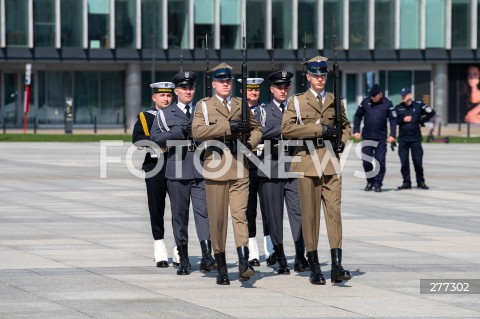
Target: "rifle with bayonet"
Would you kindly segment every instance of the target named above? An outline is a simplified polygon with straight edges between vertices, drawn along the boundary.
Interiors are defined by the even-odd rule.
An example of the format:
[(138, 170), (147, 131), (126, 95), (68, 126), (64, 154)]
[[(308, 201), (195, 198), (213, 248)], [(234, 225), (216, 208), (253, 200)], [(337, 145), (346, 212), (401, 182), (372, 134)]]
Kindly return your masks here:
[[(241, 121), (248, 124), (249, 112), (249, 106), (247, 100), (247, 71), (246, 56), (247, 52), (246, 45), (246, 37), (245, 32), (243, 32), (242, 39), (242, 100), (241, 117)], [(242, 132), (242, 144), (246, 146), (247, 144), (247, 134)]]
[(209, 71), (209, 56), (208, 39), (208, 35), (206, 32), (205, 39), (205, 50), (206, 66), (205, 79), (205, 83), (206, 87), (205, 94), (206, 97), (210, 97), (211, 95), (212, 88), (211, 85), (211, 76), (208, 71)]
[(339, 77), (339, 66), (337, 62), (336, 39), (335, 32), (333, 35), (333, 40), (334, 60), (333, 69), (334, 77), (333, 86), (334, 102), (335, 116), (334, 121), (337, 135), (336, 140), (334, 146), (334, 150), (336, 153), (340, 153), (343, 151), (342, 142), (342, 128), (341, 111), (342, 113), (341, 104), (339, 82), (340, 82)]
[[(271, 58), (271, 73), (275, 72), (274, 71), (274, 40), (275, 42), (274, 34), (272, 34), (272, 41)], [(270, 90), (270, 99), (269, 104), (273, 99), (273, 94)]]
[(306, 64), (305, 66), (306, 58), (306, 32), (305, 30), (304, 37), (304, 45), (302, 65), (303, 65), (301, 80), (301, 92), (305, 92), (306, 80)]

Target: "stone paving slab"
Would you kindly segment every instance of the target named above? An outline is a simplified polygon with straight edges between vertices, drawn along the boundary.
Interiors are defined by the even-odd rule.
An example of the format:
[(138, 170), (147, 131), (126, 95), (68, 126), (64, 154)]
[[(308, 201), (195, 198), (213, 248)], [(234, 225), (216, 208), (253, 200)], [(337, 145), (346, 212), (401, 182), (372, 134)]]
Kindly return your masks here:
[[(352, 151), (346, 162), (342, 203), (344, 232), (344, 264), (354, 275), (353, 280), (341, 285), (312, 286), (308, 281), (308, 273), (293, 273), (288, 276), (276, 275), (274, 269), (265, 265), (263, 255), (255, 276), (247, 283), (238, 282), (237, 263), (231, 224), (227, 241), (227, 257), (231, 286), (223, 287), (215, 285), (215, 273), (201, 274), (198, 269), (200, 251), (193, 224), (190, 228), (190, 251), (193, 273), (189, 276), (176, 276), (174, 268), (160, 269), (155, 267), (152, 258), (152, 241), (146, 202), (145, 182), (130, 173), (125, 164), (125, 155), (129, 145), (107, 148), (107, 155), (121, 157), (120, 162), (107, 164), (107, 178), (100, 178), (100, 143), (0, 143), (0, 318), (315, 318), (480, 318), (480, 298), (476, 295), (426, 295), (419, 292), (419, 279), (480, 279), (480, 198), (479, 145), (424, 144), (425, 154), (424, 161), (426, 180), (431, 190), (396, 191), (401, 179), (398, 155), (389, 150), (387, 154), (387, 173), (382, 194), (363, 192), (365, 181), (354, 176), (356, 171), (362, 171), (361, 162)], [(319, 258), (327, 281), (330, 275), (330, 260), (325, 225), (322, 219), (319, 249)], [(285, 249), (289, 265), (293, 267), (294, 249), (286, 215), (284, 225)], [(170, 211), (168, 206), (165, 216), (167, 245), (170, 253), (173, 246)], [(139, 150), (132, 159), (136, 167), (140, 166), (143, 155)]]

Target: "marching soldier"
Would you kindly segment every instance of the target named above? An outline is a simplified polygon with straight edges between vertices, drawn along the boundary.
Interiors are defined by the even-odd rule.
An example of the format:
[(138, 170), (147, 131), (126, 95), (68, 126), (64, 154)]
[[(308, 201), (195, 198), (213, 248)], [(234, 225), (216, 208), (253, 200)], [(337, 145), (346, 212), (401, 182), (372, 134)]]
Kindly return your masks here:
[[(177, 103), (167, 109), (158, 111), (154, 121), (151, 136), (152, 140), (163, 147), (168, 146), (166, 142), (176, 140), (181, 142), (169, 148), (166, 165), (166, 175), (172, 213), (172, 224), (174, 236), (180, 260), (177, 275), (189, 275), (188, 234), (189, 211), (190, 201), (192, 204), (196, 229), (202, 252), (202, 257), (200, 263), (200, 271), (207, 272), (215, 268), (215, 261), (211, 254), (211, 244), (203, 176), (194, 168), (194, 157), (195, 145), (192, 139), (191, 125), (192, 115), (195, 111), (192, 101), (195, 93), (196, 74), (192, 72), (179, 72), (171, 79), (175, 86), (174, 91), (178, 99)], [(177, 166), (181, 169), (177, 173)]]
[(290, 274), (283, 246), (283, 216), (284, 200), (287, 207), (289, 220), (296, 251), (294, 270), (300, 272), (309, 270), (309, 266), (305, 257), (305, 249), (302, 232), (301, 214), (296, 176), (287, 177), (284, 173), (289, 171), (290, 163), (284, 161), (284, 156), (289, 156), (288, 145), (284, 147), (281, 132), (281, 123), (287, 100), (291, 87), (291, 80), (293, 73), (286, 71), (277, 71), (269, 75), (270, 85), (270, 90), (273, 95), (273, 99), (269, 105), (263, 107), (257, 118), (262, 127), (264, 140), (271, 140), (271, 152), (263, 156), (264, 161), (270, 163), (270, 171), (268, 175), (264, 171), (259, 170), (261, 194), (266, 208), (267, 222), (270, 227), (274, 248), (276, 254), (278, 266), (277, 270), (278, 274)]
[[(168, 256), (164, 238), (164, 222), (165, 200), (167, 192), (167, 181), (165, 177), (165, 165), (163, 165), (165, 161), (166, 153), (157, 154), (156, 150), (148, 147), (142, 167), (147, 175), (145, 179), (147, 192), (148, 205), (150, 217), (152, 233), (154, 240), (154, 256), (157, 267), (165, 268), (168, 267)], [(152, 96), (154, 107), (148, 111), (140, 113), (134, 126), (132, 136), (132, 143), (139, 144), (143, 141), (150, 141), (150, 132), (152, 128), (155, 116), (158, 110), (168, 108), (172, 101), (172, 96), (174, 84), (170, 82), (158, 82), (158, 83), (149, 84), (153, 91)], [(153, 170), (157, 167), (157, 164), (162, 166), (158, 173), (153, 174)]]
[[(265, 214), (265, 209), (262, 196), (260, 195), (258, 171), (258, 167), (251, 161), (249, 161), (249, 195), (247, 209), (247, 216), (249, 235), (249, 263), (253, 266), (260, 266), (258, 244), (256, 238), (257, 197), (257, 193), (260, 200), (260, 207), (262, 219), (264, 238), (264, 245), (265, 257), (267, 265), (273, 265), (276, 263), (276, 259), (269, 231)], [(261, 109), (264, 104), (259, 102), (260, 90), (260, 86), (264, 79), (262, 78), (247, 78), (247, 102), (251, 111), (255, 115), (260, 114)], [(257, 147), (257, 154), (263, 150), (263, 144), (259, 144)], [(242, 83), (242, 79), (237, 79), (238, 82)]]
[[(342, 228), (340, 208), (341, 204), (341, 186), (342, 182), (338, 165), (329, 161), (324, 168), (316, 164), (323, 162), (324, 157), (330, 156), (331, 160), (338, 162), (338, 155), (334, 154), (330, 143), (335, 140), (336, 132), (334, 125), (335, 112), (334, 103), (334, 94), (325, 92), (325, 85), (327, 78), (327, 58), (319, 56), (305, 62), (307, 73), (306, 77), (311, 86), (306, 92), (298, 94), (291, 98), (282, 120), (282, 133), (284, 138), (297, 139), (303, 139), (305, 145), (295, 150), (295, 156), (300, 162), (293, 161), (291, 165), (291, 171), (301, 173), (304, 177), (298, 179), (303, 233), (311, 273), (309, 279), (312, 284), (326, 284), (320, 266), (317, 249), (319, 237), (321, 203), (323, 202), (324, 213), (331, 252), (332, 263), (331, 278), (332, 282), (338, 282), (351, 279), (351, 274), (342, 267)], [(342, 105), (341, 121), (342, 125), (342, 145), (335, 145), (335, 149), (344, 147), (349, 138), (351, 128), (345, 113), (345, 109)]]
[[(241, 111), (242, 99), (230, 96), (233, 84), (232, 69), (229, 65), (223, 63), (208, 71), (212, 78), (212, 86), (215, 90), (215, 96), (207, 97), (198, 102), (192, 125), (193, 139), (200, 141), (206, 141), (205, 158), (203, 173), (205, 180), (205, 186), (212, 244), (217, 265), (217, 285), (230, 285), (227, 270), (225, 252), (229, 203), (232, 216), (235, 240), (239, 261), (239, 281), (247, 281), (255, 272), (248, 262), (249, 255), (248, 242), (248, 226), (246, 216), (249, 183), (247, 161), (239, 162), (236, 158), (242, 158), (238, 140), (242, 134), (248, 134), (247, 148), (254, 149), (261, 139), (262, 133), (260, 128), (253, 115), (249, 113), (249, 122), (241, 122)], [(209, 146), (210, 142), (217, 146)]]

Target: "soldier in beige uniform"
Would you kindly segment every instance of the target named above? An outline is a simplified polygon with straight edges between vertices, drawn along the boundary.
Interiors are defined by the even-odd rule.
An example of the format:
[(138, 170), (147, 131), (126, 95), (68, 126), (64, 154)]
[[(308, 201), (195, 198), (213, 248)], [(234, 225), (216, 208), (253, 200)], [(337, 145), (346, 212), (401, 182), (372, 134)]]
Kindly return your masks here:
[[(336, 141), (334, 98), (334, 94), (324, 91), (328, 73), (327, 64), (327, 58), (318, 56), (306, 62), (307, 78), (311, 86), (306, 92), (298, 94), (291, 98), (282, 119), (282, 133), (284, 138), (295, 139), (302, 139), (304, 143), (302, 147), (297, 147), (290, 171), (301, 173), (304, 177), (298, 179), (298, 184), (302, 217), (303, 234), (311, 273), (309, 281), (313, 284), (326, 284), (320, 268), (317, 249), (319, 237), (321, 203), (323, 208), (330, 247), (331, 249), (332, 264), (331, 279), (333, 283), (351, 279), (350, 273), (341, 266), (342, 254), (342, 226), (340, 209), (341, 205), (341, 191), (342, 183), (340, 173), (339, 156), (332, 151), (337, 147), (330, 147)], [(341, 121), (342, 125), (341, 150), (350, 137), (351, 127), (345, 113), (345, 109), (342, 104)]]
[[(237, 157), (241, 159), (241, 146), (238, 142), (243, 134), (249, 134), (246, 147), (251, 150), (257, 146), (262, 136), (262, 131), (254, 116), (249, 112), (249, 122), (244, 124), (241, 120), (241, 111), (242, 99), (235, 97), (231, 97), (233, 79), (230, 66), (223, 63), (208, 71), (212, 78), (212, 86), (215, 90), (215, 96), (201, 99), (197, 104), (192, 126), (193, 138), (206, 146), (203, 174), (205, 181), (206, 198), (209, 217), (210, 232), (212, 244), (217, 265), (217, 284), (224, 285), (230, 284), (227, 271), (225, 253), (229, 203), (231, 212), (236, 246), (239, 259), (239, 271), (240, 281), (247, 281), (255, 272), (248, 262), (249, 254), (248, 246), (249, 235), (246, 214), (249, 190), (248, 165), (245, 156), (242, 162), (237, 162)], [(219, 147), (212, 145), (220, 143)]]

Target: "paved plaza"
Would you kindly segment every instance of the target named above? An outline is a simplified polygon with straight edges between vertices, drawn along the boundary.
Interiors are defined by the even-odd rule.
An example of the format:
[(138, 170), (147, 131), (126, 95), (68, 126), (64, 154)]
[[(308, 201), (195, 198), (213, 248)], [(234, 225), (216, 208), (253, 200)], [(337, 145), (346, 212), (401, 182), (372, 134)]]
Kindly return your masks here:
[[(365, 180), (354, 176), (362, 170), (361, 161), (352, 150), (345, 165), (342, 211), (344, 234), (343, 246), (344, 266), (352, 272), (353, 280), (341, 285), (331, 285), (330, 280), (330, 257), (323, 216), (319, 249), (319, 258), (328, 283), (324, 287), (309, 284), (308, 273), (293, 273), (294, 248), (287, 217), (284, 222), (285, 250), (292, 272), (290, 276), (278, 275), (263, 260), (253, 279), (243, 284), (238, 281), (237, 260), (230, 223), (227, 241), (227, 257), (231, 286), (216, 286), (215, 273), (201, 274), (198, 270), (200, 249), (191, 217), (190, 252), (193, 271), (190, 276), (177, 276), (175, 268), (162, 269), (154, 267), (153, 246), (147, 209), (145, 183), (126, 168), (126, 155), (129, 144), (108, 146), (104, 153), (110, 161), (102, 171), (100, 143), (0, 143), (0, 318), (73, 318), (312, 318), (480, 318), (480, 294), (420, 294), (420, 279), (480, 279), (480, 144), (425, 144), (424, 168), (429, 190), (396, 191), (396, 187), (402, 183), (398, 155), (388, 149), (386, 174), (383, 193), (364, 192)], [(166, 209), (166, 240), (168, 247), (173, 246), (170, 208)], [(144, 151), (136, 151), (132, 160), (139, 168)], [(259, 217), (258, 243), (263, 242)]]

